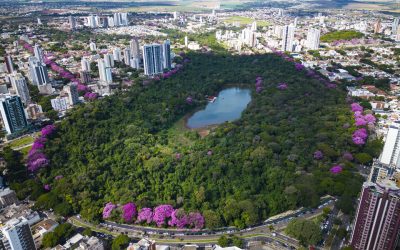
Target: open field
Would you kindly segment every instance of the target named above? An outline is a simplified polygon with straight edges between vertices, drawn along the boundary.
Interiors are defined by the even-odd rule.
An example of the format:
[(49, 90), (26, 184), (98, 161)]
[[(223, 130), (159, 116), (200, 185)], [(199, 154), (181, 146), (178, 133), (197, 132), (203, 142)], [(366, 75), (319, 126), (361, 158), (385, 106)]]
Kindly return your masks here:
[(400, 13), (400, 2), (393, 0), (390, 1), (386, 0), (357, 0), (359, 1), (350, 2), (342, 8), (347, 9), (358, 9), (367, 10), (382, 11), (386, 11), (391, 12)]
[(266, 21), (264, 20), (256, 20), (251, 18), (240, 16), (233, 16), (226, 18), (224, 21), (228, 23), (237, 23), (242, 26), (250, 24), (255, 21), (257, 21), (257, 26), (262, 27), (267, 26), (270, 24)]

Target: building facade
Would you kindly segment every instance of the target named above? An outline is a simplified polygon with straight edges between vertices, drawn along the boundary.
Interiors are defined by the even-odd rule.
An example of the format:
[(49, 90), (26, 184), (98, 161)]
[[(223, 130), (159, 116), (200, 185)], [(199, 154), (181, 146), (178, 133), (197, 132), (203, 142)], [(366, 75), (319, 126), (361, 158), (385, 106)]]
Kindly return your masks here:
[(2, 96), (0, 99), (0, 110), (5, 128), (8, 134), (11, 134), (25, 129), (28, 125), (23, 106), (20, 96)]
[(143, 55), (144, 71), (145, 75), (154, 75), (159, 74), (163, 72), (162, 53), (162, 46), (159, 44), (151, 44), (147, 45), (143, 45)]

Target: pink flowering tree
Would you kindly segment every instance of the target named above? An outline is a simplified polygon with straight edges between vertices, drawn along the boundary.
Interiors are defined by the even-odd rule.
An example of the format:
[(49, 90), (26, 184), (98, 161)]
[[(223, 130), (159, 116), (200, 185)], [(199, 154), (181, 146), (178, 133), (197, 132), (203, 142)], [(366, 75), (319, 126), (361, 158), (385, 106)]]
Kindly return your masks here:
[(342, 172), (343, 169), (342, 168), (340, 165), (335, 165), (337, 166), (333, 166), (330, 170), (331, 173), (334, 174), (340, 174), (338, 173)]
[(166, 205), (166, 204), (164, 205), (160, 205), (158, 206), (154, 209), (153, 220), (156, 224), (159, 227), (163, 226), (171, 216), (174, 210), (172, 206), (170, 205)]
[(122, 206), (122, 217), (125, 222), (132, 222), (133, 218), (135, 217), (137, 212), (136, 205), (134, 203), (130, 202)]
[(324, 155), (323, 155), (322, 151), (318, 150), (316, 151), (315, 151), (313, 155), (314, 159), (319, 160), (321, 160), (322, 159)]
[(153, 212), (151, 208), (145, 208), (147, 207), (143, 208), (139, 211), (137, 219), (137, 223), (146, 222), (144, 223), (150, 224), (153, 220)]
[(354, 112), (358, 111), (362, 112), (363, 110), (363, 108), (360, 104), (356, 103), (352, 103), (351, 106), (351, 110)]
[(104, 220), (105, 219), (106, 219), (110, 217), (112, 212), (117, 206), (111, 202), (110, 202), (106, 204), (103, 210), (102, 216)]
[(168, 225), (172, 227), (176, 227), (181, 229), (186, 227), (189, 223), (189, 219), (187, 215), (183, 209), (175, 209), (171, 215), (171, 218), (169, 222), (168, 221)]
[(203, 216), (199, 213), (197, 212), (193, 212), (189, 214), (189, 225), (190, 225), (196, 229), (200, 229), (204, 227), (204, 225), (205, 221)]

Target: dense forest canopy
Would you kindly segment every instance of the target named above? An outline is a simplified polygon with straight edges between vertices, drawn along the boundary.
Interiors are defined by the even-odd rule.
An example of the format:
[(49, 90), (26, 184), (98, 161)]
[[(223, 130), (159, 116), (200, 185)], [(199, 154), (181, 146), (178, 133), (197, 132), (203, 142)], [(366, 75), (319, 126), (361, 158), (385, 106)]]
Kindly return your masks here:
[[(68, 117), (57, 125), (56, 132), (49, 136), (45, 150), (51, 164), (37, 173), (42, 183), (50, 185), (52, 189), (38, 198), (37, 206), (44, 208), (64, 204), (63, 214), (74, 212), (91, 221), (99, 221), (105, 204), (111, 202), (118, 204), (133, 202), (140, 208), (167, 204), (190, 211), (198, 211), (203, 213), (208, 229), (226, 225), (234, 225), (241, 228), (258, 222), (280, 212), (302, 206), (316, 206), (322, 194), (330, 194), (343, 197), (342, 206), (352, 206), (352, 199), (359, 193), (361, 178), (356, 173), (352, 158), (341, 157), (345, 153), (365, 153), (373, 156), (379, 152), (380, 144), (372, 141), (363, 146), (356, 146), (350, 138), (355, 129), (353, 119), (343, 90), (328, 88), (319, 81), (308, 77), (303, 70), (296, 70), (293, 64), (275, 55), (261, 55), (243, 56), (189, 53), (190, 62), (186, 64), (183, 70), (170, 78), (144, 85), (136, 85), (127, 91), (83, 105), (69, 112)], [(202, 139), (193, 131), (179, 130), (176, 125), (185, 115), (206, 104), (204, 96), (217, 94), (224, 87), (237, 84), (252, 89), (252, 100), (239, 121), (222, 124)], [(328, 169), (337, 164), (344, 166), (341, 174), (332, 174)], [(255, 77), (263, 78), (262, 90), (255, 91)], [(322, 153), (315, 160), (314, 152), (318, 150)]]

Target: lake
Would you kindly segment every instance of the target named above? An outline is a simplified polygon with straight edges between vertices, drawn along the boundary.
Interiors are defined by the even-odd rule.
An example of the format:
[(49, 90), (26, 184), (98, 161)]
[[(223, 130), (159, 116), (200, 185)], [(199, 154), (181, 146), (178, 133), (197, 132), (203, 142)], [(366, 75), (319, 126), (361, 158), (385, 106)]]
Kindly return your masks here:
[(248, 104), (251, 100), (251, 92), (249, 89), (245, 89), (236, 87), (232, 87), (221, 91), (215, 101), (208, 103), (205, 109), (198, 111), (191, 116), (187, 121), (186, 125), (190, 128), (198, 128), (205, 127), (209, 125), (214, 125), (223, 123), (227, 121), (232, 121), (236, 120), (240, 118), (242, 113), (246, 108)]

